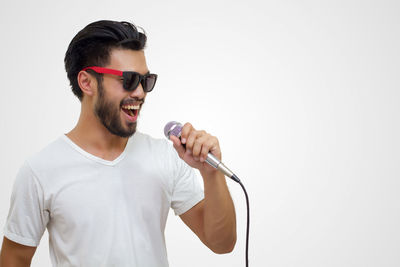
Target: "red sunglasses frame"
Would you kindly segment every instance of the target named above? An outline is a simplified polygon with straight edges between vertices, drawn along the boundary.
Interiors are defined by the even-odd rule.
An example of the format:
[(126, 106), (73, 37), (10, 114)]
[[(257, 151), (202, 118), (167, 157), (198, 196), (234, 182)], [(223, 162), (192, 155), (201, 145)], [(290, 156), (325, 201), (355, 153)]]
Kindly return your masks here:
[[(153, 89), (157, 80), (157, 74), (147, 73), (144, 75), (139, 74), (141, 73), (130, 71), (121, 71), (113, 69), (95, 66), (89, 66), (91, 67), (86, 67), (81, 71), (85, 71), (89, 69), (94, 71), (97, 73), (106, 74), (110, 74), (119, 76), (123, 77), (123, 86), (125, 90), (131, 92), (135, 90), (139, 85), (141, 83), (144, 91), (147, 92), (151, 92)], [(149, 75), (150, 76), (154, 78), (154, 82), (151, 88), (149, 89), (147, 88), (146, 79)], [(136, 74), (139, 78), (136, 85), (132, 87), (132, 84), (127, 84), (129, 83), (127, 82), (132, 80), (132, 74)]]

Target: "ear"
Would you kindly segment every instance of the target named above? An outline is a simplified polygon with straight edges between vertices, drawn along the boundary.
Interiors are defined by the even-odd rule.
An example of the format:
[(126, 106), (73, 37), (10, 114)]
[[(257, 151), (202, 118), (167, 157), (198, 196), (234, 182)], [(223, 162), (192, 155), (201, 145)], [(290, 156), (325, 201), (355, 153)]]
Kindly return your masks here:
[(85, 71), (81, 71), (78, 73), (77, 80), (78, 84), (82, 91), (84, 95), (93, 96), (97, 90), (97, 82), (96, 78), (89, 74), (89, 73)]

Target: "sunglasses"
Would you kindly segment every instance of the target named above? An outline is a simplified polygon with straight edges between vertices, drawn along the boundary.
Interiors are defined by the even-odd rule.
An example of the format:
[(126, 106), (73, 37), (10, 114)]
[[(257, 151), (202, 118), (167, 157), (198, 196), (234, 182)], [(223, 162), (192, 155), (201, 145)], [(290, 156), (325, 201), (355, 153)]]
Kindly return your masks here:
[(82, 70), (85, 71), (89, 69), (101, 74), (110, 74), (119, 76), (123, 77), (123, 88), (127, 91), (131, 92), (135, 90), (141, 82), (143, 89), (143, 91), (147, 93), (152, 91), (155, 85), (157, 78), (157, 74), (148, 73), (144, 75), (142, 75), (136, 72), (130, 71), (122, 71), (106, 68), (94, 66), (90, 66), (92, 67), (87, 67)]

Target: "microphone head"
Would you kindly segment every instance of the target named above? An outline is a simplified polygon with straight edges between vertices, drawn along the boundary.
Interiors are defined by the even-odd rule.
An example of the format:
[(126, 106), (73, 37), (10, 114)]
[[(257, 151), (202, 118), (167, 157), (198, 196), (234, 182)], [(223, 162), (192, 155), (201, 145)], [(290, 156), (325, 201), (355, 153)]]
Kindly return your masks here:
[(169, 139), (170, 135), (173, 135), (179, 138), (180, 138), (181, 134), (182, 127), (183, 127), (181, 123), (175, 121), (171, 121), (166, 124), (164, 128), (164, 132), (165, 136)]

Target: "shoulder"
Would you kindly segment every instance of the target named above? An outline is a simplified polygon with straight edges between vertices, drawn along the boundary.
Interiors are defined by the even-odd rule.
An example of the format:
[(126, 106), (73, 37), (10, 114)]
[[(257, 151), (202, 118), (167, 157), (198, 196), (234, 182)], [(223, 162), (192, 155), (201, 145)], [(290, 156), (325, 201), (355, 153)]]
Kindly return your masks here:
[(146, 150), (147, 154), (148, 152), (155, 153), (165, 153), (169, 151), (173, 150), (172, 144), (170, 144), (170, 142), (164, 138), (155, 138), (147, 134), (139, 132), (136, 132), (134, 136), (131, 137), (130, 143), (130, 147), (132, 150), (136, 150), (136, 151), (140, 149)]
[(165, 138), (155, 138), (149, 135), (137, 131), (130, 141), (129, 151), (131, 155), (136, 157), (142, 159), (142, 163), (145, 160), (151, 162), (154, 167), (159, 167), (164, 170), (169, 170), (171, 171), (175, 169), (181, 164), (181, 160), (178, 155), (171, 142)]
[(71, 147), (64, 138), (62, 135), (55, 140), (50, 143), (39, 151), (32, 155), (27, 158), (23, 167), (29, 167), (36, 176), (41, 173), (50, 170), (55, 169), (59, 170), (62, 165), (66, 164), (66, 159), (73, 153), (73, 149)]
[(44, 147), (39, 151), (27, 158), (30, 163), (40, 163), (40, 161), (47, 160), (57, 159), (60, 155), (60, 153), (64, 152), (67, 148), (68, 146), (63, 136), (61, 136), (54, 140)]

